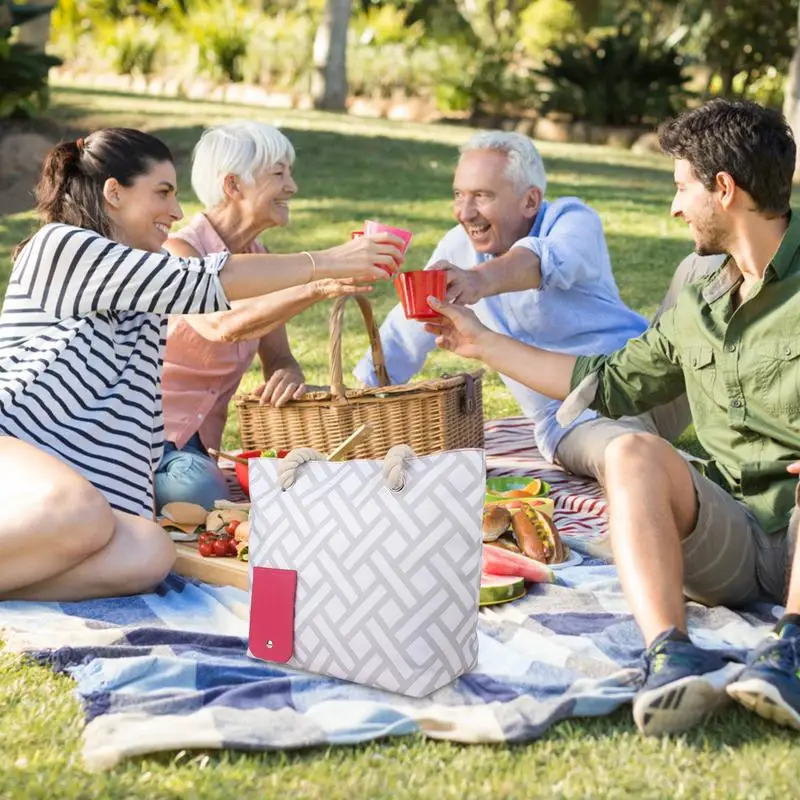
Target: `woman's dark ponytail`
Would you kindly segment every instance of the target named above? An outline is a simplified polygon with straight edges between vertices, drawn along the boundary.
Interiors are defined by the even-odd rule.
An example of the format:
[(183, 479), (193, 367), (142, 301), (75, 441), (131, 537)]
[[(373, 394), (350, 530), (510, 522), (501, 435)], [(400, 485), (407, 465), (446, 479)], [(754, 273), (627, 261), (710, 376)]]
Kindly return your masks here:
[(90, 229), (107, 236), (110, 232), (107, 219), (101, 204), (97, 202), (97, 194), (102, 195), (102, 186), (98, 187), (92, 186), (93, 182), (82, 170), (83, 151), (75, 141), (59, 143), (49, 152), (43, 165), (41, 177), (35, 189), (36, 204), (36, 212), (42, 226), (55, 221)]
[[(174, 161), (169, 148), (157, 138), (137, 130), (121, 128), (107, 128), (95, 132), (84, 138), (58, 144), (47, 154), (35, 192), (37, 217), (42, 225), (58, 222), (92, 230), (108, 238), (113, 238), (112, 225), (106, 213), (103, 192), (105, 182), (112, 177), (123, 186), (130, 186), (136, 178), (148, 172), (155, 163)], [(15, 258), (26, 242), (22, 242), (14, 254)]]

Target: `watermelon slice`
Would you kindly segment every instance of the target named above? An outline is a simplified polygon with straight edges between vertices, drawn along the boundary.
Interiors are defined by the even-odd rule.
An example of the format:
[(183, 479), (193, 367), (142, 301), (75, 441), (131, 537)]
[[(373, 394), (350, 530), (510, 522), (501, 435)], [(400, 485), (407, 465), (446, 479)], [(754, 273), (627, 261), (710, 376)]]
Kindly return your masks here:
[(480, 595), (480, 606), (488, 606), (512, 601), (524, 596), (526, 591), (523, 579), (512, 576), (500, 576), (485, 574), (481, 575)]
[(554, 574), (548, 566), (525, 556), (491, 544), (484, 544), (482, 552), (482, 570), (484, 574), (520, 577), (527, 581), (542, 583), (553, 583), (555, 579)]

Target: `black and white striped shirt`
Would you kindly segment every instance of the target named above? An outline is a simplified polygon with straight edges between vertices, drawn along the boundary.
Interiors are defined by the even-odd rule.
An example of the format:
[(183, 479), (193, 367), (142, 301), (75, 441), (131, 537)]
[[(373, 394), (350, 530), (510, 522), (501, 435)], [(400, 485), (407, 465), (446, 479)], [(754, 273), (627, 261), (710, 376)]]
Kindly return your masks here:
[(201, 259), (187, 259), (132, 249), (84, 229), (61, 224), (48, 224), (34, 235), (15, 261), (0, 316), (0, 433), (27, 441), (72, 466), (102, 492), (114, 508), (147, 517), (153, 514), (153, 474), (163, 450), (163, 425), (160, 381), (167, 315), (219, 311), (229, 308), (218, 274), (229, 254), (220, 252)]

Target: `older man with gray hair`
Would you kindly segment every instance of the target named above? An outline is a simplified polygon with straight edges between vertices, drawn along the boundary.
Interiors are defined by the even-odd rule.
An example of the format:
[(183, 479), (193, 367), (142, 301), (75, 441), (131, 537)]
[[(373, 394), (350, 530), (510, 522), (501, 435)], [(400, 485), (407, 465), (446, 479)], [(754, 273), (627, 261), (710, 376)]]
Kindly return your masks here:
[[(516, 133), (490, 131), (477, 134), (462, 147), (453, 182), (453, 212), (458, 224), (440, 240), (426, 267), (448, 269), (448, 299), (471, 306), (485, 326), (530, 345), (571, 354), (610, 353), (649, 327), (646, 319), (624, 305), (615, 282), (599, 215), (574, 196), (545, 201), (546, 172), (540, 155), (531, 139)], [(690, 418), (684, 399), (635, 418), (608, 420), (591, 411), (582, 413), (569, 427), (561, 427), (555, 418), (560, 404), (503, 375), (500, 376), (527, 416), (534, 420), (537, 446), (544, 457), (576, 473), (602, 479), (605, 446), (617, 436), (634, 430), (654, 432), (672, 440), (684, 430)], [(388, 371), (394, 383), (404, 383), (421, 369), (429, 352), (435, 347), (434, 335), (426, 333), (421, 323), (406, 319), (399, 305), (392, 310), (380, 331)], [(356, 367), (355, 376), (370, 386), (377, 381), (369, 353)], [(681, 280), (675, 282), (661, 309), (670, 305)]]

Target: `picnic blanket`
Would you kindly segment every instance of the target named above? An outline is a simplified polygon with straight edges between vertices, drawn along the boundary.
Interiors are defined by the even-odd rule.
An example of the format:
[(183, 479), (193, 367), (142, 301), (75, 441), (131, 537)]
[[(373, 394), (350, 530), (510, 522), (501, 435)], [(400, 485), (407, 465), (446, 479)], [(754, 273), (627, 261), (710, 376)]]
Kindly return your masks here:
[[(108, 768), (123, 758), (156, 751), (217, 748), (276, 749), (326, 744), (351, 744), (387, 736), (420, 733), (429, 737), (470, 743), (532, 741), (561, 719), (606, 715), (631, 700), (641, 679), (639, 663), (643, 642), (622, 595), (614, 567), (587, 555), (581, 565), (557, 570), (554, 584), (533, 584), (525, 598), (481, 611), (479, 628), (480, 657), (476, 670), (428, 697), (418, 700), (254, 661), (246, 656), (248, 595), (240, 590), (208, 586), (171, 575), (154, 594), (74, 603), (0, 602), (0, 626), (6, 646), (71, 675), (85, 710), (84, 759), (89, 768)], [(552, 484), (557, 524), (572, 547), (586, 554), (603, 541), (605, 504), (597, 484), (568, 475), (541, 459), (535, 448), (531, 424), (516, 418), (487, 423), (487, 455), (491, 475), (535, 473)], [(731, 676), (738, 672), (743, 654), (760, 640), (782, 609), (764, 603), (742, 613), (690, 604), (690, 632), (699, 645), (724, 649), (731, 659)]]

